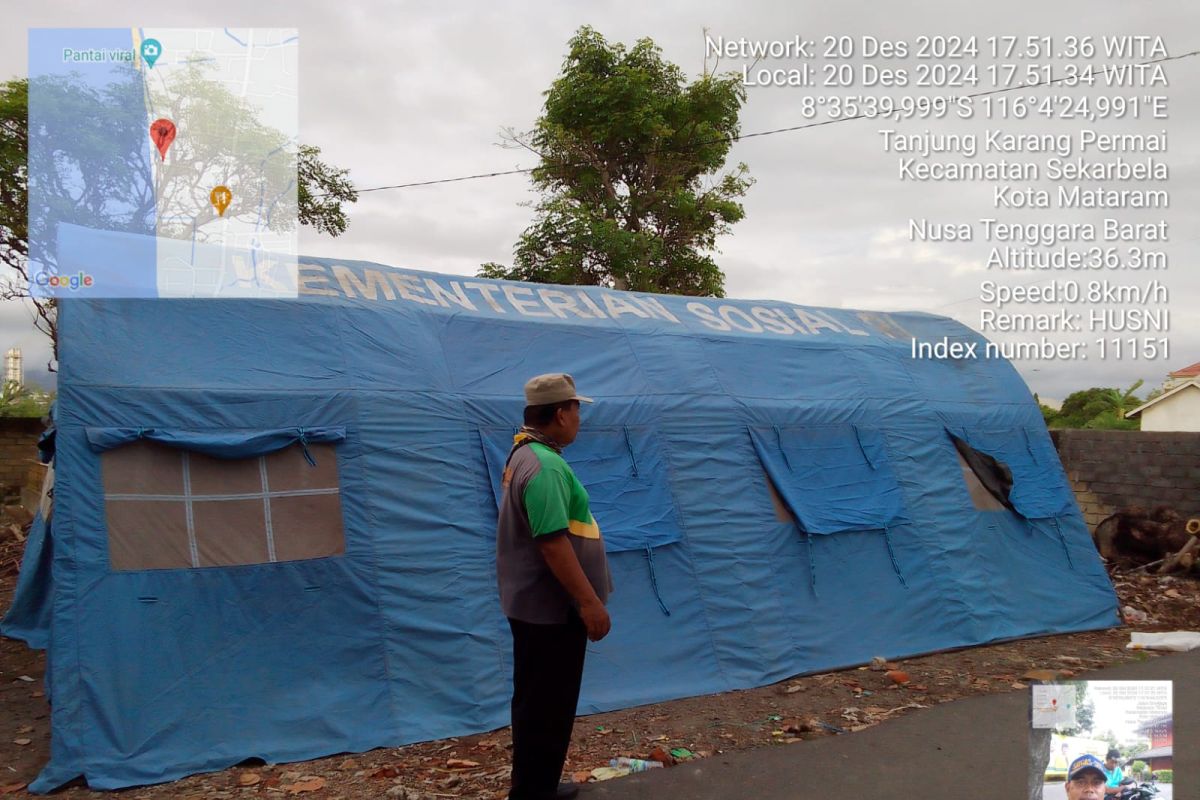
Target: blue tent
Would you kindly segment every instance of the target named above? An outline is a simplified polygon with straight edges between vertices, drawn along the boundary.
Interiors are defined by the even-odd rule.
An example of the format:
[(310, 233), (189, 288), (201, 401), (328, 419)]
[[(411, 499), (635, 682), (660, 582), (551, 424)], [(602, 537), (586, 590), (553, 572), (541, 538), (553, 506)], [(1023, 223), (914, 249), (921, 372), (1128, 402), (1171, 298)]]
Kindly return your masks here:
[[(590, 397), (579, 441), (565, 452), (589, 490), (614, 572), (611, 636), (590, 647), (581, 714), (776, 682), (791, 675), (1019, 637), (1118, 625), (1116, 599), (1081, 518), (1036, 405), (1015, 370), (975, 333), (950, 320), (919, 313), (890, 314), (491, 281), (399, 270), (368, 263), (304, 259), (299, 300), (68, 300), (62, 306), (54, 511), (29, 548), (7, 633), (48, 645), (48, 692), (53, 704), (52, 760), (31, 788), (45, 792), (81, 774), (96, 788), (116, 788), (224, 768), (250, 757), (286, 761), (489, 730), (508, 723), (510, 637), (495, 594), (494, 541), (498, 472), (522, 411), (522, 383), (533, 374), (565, 370)], [(913, 340), (955, 349), (949, 357), (913, 357)]]

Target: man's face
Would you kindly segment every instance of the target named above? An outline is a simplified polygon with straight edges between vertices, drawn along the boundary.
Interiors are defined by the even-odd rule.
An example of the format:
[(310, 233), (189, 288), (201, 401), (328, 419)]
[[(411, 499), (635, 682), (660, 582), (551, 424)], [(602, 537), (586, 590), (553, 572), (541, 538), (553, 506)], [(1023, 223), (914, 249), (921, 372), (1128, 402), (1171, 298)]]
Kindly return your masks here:
[(1066, 786), (1067, 800), (1103, 800), (1104, 794), (1105, 778), (1094, 771), (1086, 770), (1075, 779), (1067, 781)]
[(1105, 762), (1105, 767), (1110, 771), (1114, 769), (1117, 765), (1117, 759), (1110, 757), (1106, 757)]
[(559, 409), (556, 415), (556, 419), (559, 429), (555, 438), (563, 446), (569, 445), (576, 439), (581, 423), (580, 402), (572, 402), (567, 408)]

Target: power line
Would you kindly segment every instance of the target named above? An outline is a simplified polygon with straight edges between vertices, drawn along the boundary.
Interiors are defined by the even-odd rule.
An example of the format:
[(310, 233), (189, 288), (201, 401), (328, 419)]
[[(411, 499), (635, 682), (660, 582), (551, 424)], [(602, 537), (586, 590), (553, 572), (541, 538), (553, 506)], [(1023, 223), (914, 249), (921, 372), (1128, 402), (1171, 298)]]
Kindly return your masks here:
[[(863, 119), (887, 118), (887, 114), (860, 114), (728, 137), (715, 138), (694, 143), (688, 149), (706, 145), (781, 134)], [(529, 173), (537, 168), (532, 167), (501, 171), (366, 188), (354, 190), (359, 194), (386, 190), (411, 188)], [(1028, 83), (958, 96), (952, 96), (948, 99), (969, 99), (1047, 86), (1067, 80), (1079, 81), (1081, 76), (1073, 75), (1032, 83)], [(1181, 54), (1148, 61), (1133, 65), (1139, 67), (1179, 60), (1200, 55), (1200, 49)], [(650, 152), (646, 155), (683, 151), (670, 148), (661, 148)], [(570, 162), (563, 166), (585, 166), (589, 161)], [(314, 198), (326, 197), (331, 193), (313, 194)]]

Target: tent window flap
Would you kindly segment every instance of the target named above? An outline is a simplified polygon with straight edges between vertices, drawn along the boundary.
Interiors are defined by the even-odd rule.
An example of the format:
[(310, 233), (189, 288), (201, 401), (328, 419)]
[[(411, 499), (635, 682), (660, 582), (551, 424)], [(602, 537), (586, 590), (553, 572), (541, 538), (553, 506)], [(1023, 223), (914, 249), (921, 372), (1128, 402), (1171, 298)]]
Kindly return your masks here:
[(1069, 512), (1075, 500), (1066, 483), (1057, 454), (1045, 432), (1022, 427), (1001, 431), (990, 431), (970, 429), (947, 430), (959, 454), (990, 494), (1007, 507), (1027, 519), (1043, 519), (1057, 517)]
[(802, 531), (811, 534), (825, 534), (861, 530), (883, 530), (906, 521), (902, 494), (890, 465), (882, 435), (879, 431), (847, 425), (797, 428), (750, 428), (750, 434), (754, 447), (773, 488)]
[[(657, 438), (651, 430), (637, 427), (585, 428), (564, 455), (587, 492), (592, 513), (601, 531), (607, 552), (639, 551), (676, 542), (682, 539), (677, 510), (669, 484), (665, 455)], [(503, 495), (502, 482), (504, 464), (513, 441), (513, 428), (479, 430), (494, 499), (498, 505)]]
[(299, 427), (259, 430), (191, 431), (149, 427), (88, 427), (85, 432), (90, 448), (99, 453), (139, 440), (146, 440), (219, 458), (242, 459), (268, 454), (298, 443), (304, 448), (313, 443), (335, 443), (344, 440), (347, 435), (343, 426), (329, 427)]
[(102, 451), (101, 462), (111, 569), (118, 570), (168, 569), (246, 565), (326, 557), (343, 554), (345, 549), (336, 454), (332, 442), (296, 442), (245, 458), (219, 458), (140, 436)]

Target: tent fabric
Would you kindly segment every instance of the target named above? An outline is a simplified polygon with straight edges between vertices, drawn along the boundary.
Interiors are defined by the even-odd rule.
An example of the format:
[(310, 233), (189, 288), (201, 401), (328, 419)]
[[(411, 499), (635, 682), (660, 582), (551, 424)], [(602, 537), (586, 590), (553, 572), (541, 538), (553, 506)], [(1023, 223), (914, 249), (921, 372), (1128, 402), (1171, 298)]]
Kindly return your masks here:
[(50, 523), (39, 511), (34, 517), (26, 540), (24, 553), (12, 604), (0, 622), (0, 631), (6, 636), (24, 641), (33, 649), (46, 649), (49, 642), (49, 627), (53, 590), (51, 566), (53, 557), (52, 546), (53, 539), (48, 530)]
[(962, 429), (960, 439), (972, 448), (1000, 462), (1011, 474), (1011, 488), (1001, 500), (1027, 519), (1051, 519), (1067, 513), (1075, 504), (1074, 498), (1061, 470), (1047, 470), (1047, 466), (1060, 465), (1056, 451), (1043, 432), (1026, 426), (1014, 429)]
[[(228, 767), (250, 757), (280, 762), (486, 731), (509, 722), (510, 638), (495, 591), (496, 455), (521, 419), (523, 383), (534, 374), (565, 370), (596, 403), (585, 408), (581, 438), (563, 454), (578, 466), (601, 528), (614, 539), (612, 633), (590, 648), (579, 708), (581, 714), (771, 683), (793, 675), (1018, 637), (1118, 625), (1116, 598), (1063, 476), (1033, 397), (1004, 359), (913, 359), (911, 340), (987, 342), (954, 321), (929, 315), (812, 308), (780, 302), (677, 297), (463, 278), (332, 259), (302, 259), (299, 300), (62, 300), (55, 510), (43, 550), (28, 553), (18, 603), (44, 617), (52, 711), (51, 760), (31, 788), (44, 793), (82, 774), (93, 788), (111, 789)], [(346, 551), (330, 557), (240, 566), (114, 571), (109, 562), (102, 472), (88, 429), (190, 431), (222, 438), (231, 431), (287, 431), (344, 429), (335, 450)], [(1012, 467), (1017, 513), (975, 510), (947, 426)], [(785, 453), (798, 478), (778, 481), (819, 535), (799, 536), (795, 523), (778, 519), (762, 468), (777, 469)], [(808, 471), (803, 459), (833, 459), (829, 469)], [(877, 529), (904, 514), (886, 544)], [(815, 566), (821, 592), (805, 591)], [(856, 456), (849, 431), (864, 433)], [(808, 480), (829, 490), (823, 501)], [(1032, 480), (1055, 488), (1035, 493)]]
[(803, 531), (816, 534), (828, 534), (854, 530), (883, 530), (904, 520), (902, 494), (890, 466), (880, 431), (850, 425), (808, 427), (797, 429), (750, 429), (755, 449), (776, 489), (781, 495)]

